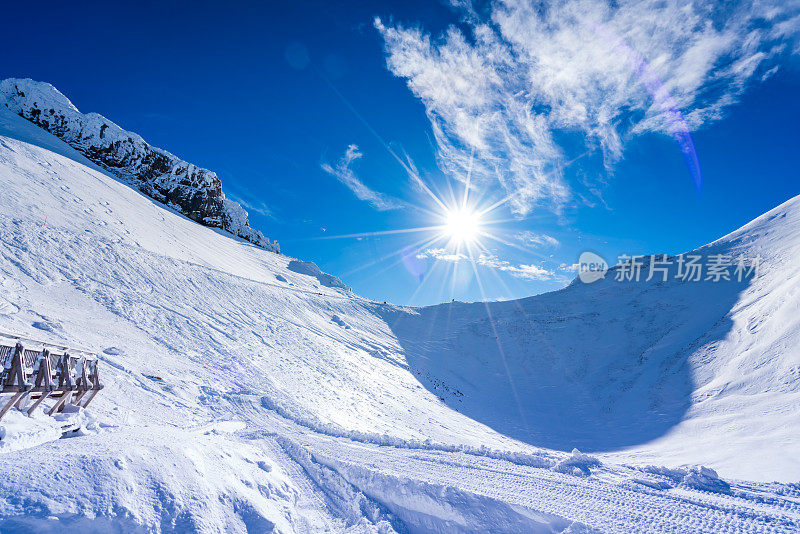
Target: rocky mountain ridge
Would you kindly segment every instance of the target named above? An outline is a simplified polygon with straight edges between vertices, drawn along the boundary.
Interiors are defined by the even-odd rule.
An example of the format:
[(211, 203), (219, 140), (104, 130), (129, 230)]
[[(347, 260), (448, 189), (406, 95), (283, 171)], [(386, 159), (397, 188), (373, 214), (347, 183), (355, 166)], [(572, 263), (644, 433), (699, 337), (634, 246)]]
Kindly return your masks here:
[(227, 231), (267, 250), (280, 253), (278, 242), (272, 242), (259, 231), (250, 226), (247, 212), (239, 204), (224, 195), (220, 179), (214, 172), (191, 164), (164, 150), (150, 145), (141, 136), (123, 129), (105, 117), (95, 113), (81, 113), (69, 100), (51, 84), (27, 79), (10, 78), (0, 81), (0, 105), (62, 139), (93, 162), (117, 176), (132, 183), (144, 194), (175, 209), (198, 223)]

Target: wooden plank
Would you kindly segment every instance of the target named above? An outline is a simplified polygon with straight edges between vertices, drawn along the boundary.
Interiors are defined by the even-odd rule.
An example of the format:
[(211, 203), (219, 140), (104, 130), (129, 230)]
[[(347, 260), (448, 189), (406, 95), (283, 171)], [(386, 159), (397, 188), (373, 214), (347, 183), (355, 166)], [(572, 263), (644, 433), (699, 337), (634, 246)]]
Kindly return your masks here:
[(83, 405), (84, 410), (91, 402), (92, 401), (99, 390), (100, 389), (93, 389), (91, 393), (86, 401)]
[(65, 392), (59, 400), (53, 406), (48, 412), (48, 415), (52, 415), (58, 411), (61, 411), (62, 407), (66, 400), (71, 396), (71, 392)]
[(87, 375), (87, 362), (85, 357), (81, 365), (81, 375), (78, 379), (78, 392), (74, 404), (79, 405), (82, 399), (90, 388)]
[(21, 396), (25, 394), (24, 390), (23, 392), (19, 392), (14, 395), (4, 406), (0, 412), (0, 421), (4, 417), (7, 412), (17, 403)]
[(22, 392), (22, 394), (18, 401), (17, 400), (16, 406), (18, 409), (23, 410), (28, 401), (30, 397), (31, 392), (29, 391), (24, 391), (26, 392)]
[(39, 362), (39, 367), (34, 386), (35, 390), (41, 391), (39, 398), (30, 408), (27, 412), (30, 416), (36, 408), (46, 399), (53, 388), (52, 381), (52, 371), (49, 350), (45, 348), (42, 352), (41, 358)]
[(17, 343), (15, 347), (10, 370), (8, 374), (4, 385), (12, 386), (16, 380), (18, 391), (23, 391), (27, 390), (29, 385), (27, 381), (27, 377), (22, 359), (23, 359), (24, 349), (21, 343)]
[(48, 396), (49, 392), (43, 392), (40, 396), (27, 411), (28, 415), (31, 415), (34, 411)]

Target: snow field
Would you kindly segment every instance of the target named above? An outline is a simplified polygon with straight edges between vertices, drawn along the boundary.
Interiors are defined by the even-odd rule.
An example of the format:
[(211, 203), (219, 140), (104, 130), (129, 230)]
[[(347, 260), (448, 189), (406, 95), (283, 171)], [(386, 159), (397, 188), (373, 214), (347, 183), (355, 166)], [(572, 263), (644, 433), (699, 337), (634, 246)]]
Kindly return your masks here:
[(445, 305), (417, 310), (368, 302), (311, 264), (274, 254), (191, 221), (92, 167), (64, 143), (13, 115), (0, 114), (0, 321), (6, 329), (99, 352), (105, 389), (94, 400), (80, 436), (59, 440), (50, 421), (17, 413), (4, 420), (0, 448), (0, 532), (80, 528), (87, 531), (204, 532), (795, 532), (800, 530), (798, 451), (798, 271), (791, 264), (800, 245), (794, 231), (800, 221), (800, 201), (789, 202), (707, 249), (763, 252), (769, 269), (758, 283), (742, 286), (647, 284), (616, 287), (607, 281), (509, 303)]

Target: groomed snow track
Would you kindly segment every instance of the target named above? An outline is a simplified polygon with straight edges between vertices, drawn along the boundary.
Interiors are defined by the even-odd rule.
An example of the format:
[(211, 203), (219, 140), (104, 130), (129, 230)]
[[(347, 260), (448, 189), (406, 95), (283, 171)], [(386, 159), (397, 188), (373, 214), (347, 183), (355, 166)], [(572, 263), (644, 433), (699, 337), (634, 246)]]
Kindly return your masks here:
[(259, 398), (244, 395), (228, 397), (231, 415), (246, 416), (247, 428), (241, 435), (247, 439), (275, 439), (306, 472), (323, 471), (327, 475), (314, 477), (319, 491), (326, 495), (334, 486), (342, 494), (342, 482), (349, 484), (348, 494), (365, 496), (375, 509), (391, 512), (384, 517), (400, 530), (415, 532), (600, 532), (628, 534), (634, 532), (675, 533), (800, 532), (800, 485), (722, 481), (712, 473), (704, 479), (699, 468), (668, 469), (651, 466), (629, 466), (602, 463), (587, 455), (575, 454), (566, 457), (543, 452), (539, 455), (502, 455), (497, 451), (455, 450), (444, 444), (395, 441), (394, 445), (381, 445), (382, 436), (353, 435), (346, 437), (308, 428), (304, 422), (293, 421), (271, 410), (266, 413)]

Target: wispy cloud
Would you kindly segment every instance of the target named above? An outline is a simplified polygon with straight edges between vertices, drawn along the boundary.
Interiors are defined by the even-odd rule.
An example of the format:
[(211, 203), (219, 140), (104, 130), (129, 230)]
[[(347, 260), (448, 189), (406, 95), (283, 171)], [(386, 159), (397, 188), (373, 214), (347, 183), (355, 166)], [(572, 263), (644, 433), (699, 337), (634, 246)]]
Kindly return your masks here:
[(488, 268), (508, 273), (513, 276), (521, 279), (530, 280), (551, 280), (555, 278), (554, 273), (542, 267), (530, 264), (513, 264), (509, 261), (498, 258), (496, 255), (488, 253), (482, 253), (476, 257), (469, 256), (461, 253), (455, 253), (442, 248), (429, 248), (419, 252), (417, 258), (429, 258), (441, 261), (454, 263), (465, 262), (473, 262), (478, 265)]
[(515, 239), (525, 245), (535, 247), (549, 247), (554, 248), (560, 246), (560, 242), (555, 238), (549, 235), (542, 233), (538, 233), (531, 231), (522, 231), (515, 234)]
[(428, 258), (432, 258), (440, 261), (457, 262), (468, 259), (466, 255), (459, 253), (450, 252), (443, 248), (429, 248), (420, 251), (416, 257), (421, 259)]
[(662, 132), (677, 138), (690, 166), (696, 166), (689, 132), (721, 117), (750, 84), (774, 74), (777, 56), (800, 51), (796, 41), (800, 28), (800, 3), (796, 0), (772, 0), (725, 2), (682, 0), (611, 2), (603, 0), (564, 0), (546, 3), (528, 0), (498, 0), (478, 5), (466, 0), (450, 0), (461, 16), (465, 32), (454, 26), (434, 37), (417, 27), (385, 24), (378, 18), (374, 24), (385, 40), (388, 67), (393, 74), (406, 79), (413, 94), (424, 103), (432, 128), (442, 169), (460, 180), (470, 173), (473, 180), (499, 184), (510, 196), (510, 207), (518, 214), (527, 214), (535, 204), (547, 204), (557, 209), (572, 196), (562, 170), (573, 154), (558, 142), (560, 132), (581, 133), (585, 146), (579, 150), (599, 150), (608, 169), (621, 158), (626, 140), (643, 132)]
[(402, 208), (403, 206), (401, 202), (388, 196), (371, 189), (362, 182), (356, 175), (352, 167), (353, 163), (363, 156), (356, 144), (350, 144), (345, 153), (334, 166), (325, 162), (321, 166), (324, 171), (336, 177), (339, 181), (350, 189), (355, 194), (357, 198), (368, 203), (377, 210), (384, 211)]

